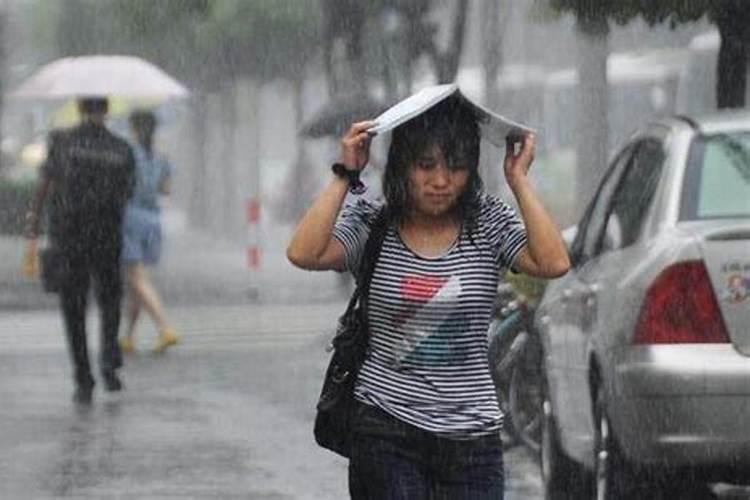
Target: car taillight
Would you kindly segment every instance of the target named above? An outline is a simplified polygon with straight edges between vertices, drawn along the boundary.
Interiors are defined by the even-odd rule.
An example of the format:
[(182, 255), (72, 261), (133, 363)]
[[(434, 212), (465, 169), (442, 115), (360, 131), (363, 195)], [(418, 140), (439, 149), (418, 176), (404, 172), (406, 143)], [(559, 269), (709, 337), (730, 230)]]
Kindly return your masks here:
[(702, 261), (687, 261), (667, 267), (653, 282), (647, 293), (640, 312), (633, 342), (638, 344), (709, 343), (729, 343), (727, 331), (705, 265)]

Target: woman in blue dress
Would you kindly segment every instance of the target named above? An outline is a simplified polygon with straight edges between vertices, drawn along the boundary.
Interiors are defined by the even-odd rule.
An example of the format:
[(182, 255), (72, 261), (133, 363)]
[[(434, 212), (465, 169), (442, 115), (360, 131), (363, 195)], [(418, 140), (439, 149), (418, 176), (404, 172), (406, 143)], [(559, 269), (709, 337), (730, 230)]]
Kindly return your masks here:
[(145, 309), (156, 325), (159, 335), (154, 351), (160, 352), (177, 343), (180, 338), (167, 320), (161, 300), (151, 281), (147, 267), (156, 264), (160, 260), (162, 236), (159, 201), (159, 195), (169, 193), (172, 168), (165, 156), (154, 151), (153, 139), (157, 124), (156, 116), (151, 111), (137, 111), (130, 114), (129, 123), (136, 143), (132, 144), (136, 160), (136, 182), (134, 193), (127, 206), (123, 227), (124, 234), (122, 258), (126, 273), (127, 297), (125, 332), (120, 341), (120, 346), (123, 353), (129, 354), (135, 351), (135, 327), (141, 310)]

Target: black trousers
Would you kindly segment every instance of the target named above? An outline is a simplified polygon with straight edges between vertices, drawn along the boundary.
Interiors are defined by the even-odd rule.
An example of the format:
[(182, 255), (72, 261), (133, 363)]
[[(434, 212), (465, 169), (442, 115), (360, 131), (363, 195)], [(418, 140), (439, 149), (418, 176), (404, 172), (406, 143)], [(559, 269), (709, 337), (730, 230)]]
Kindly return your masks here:
[(495, 434), (462, 441), (448, 439), (405, 423), (375, 407), (360, 403), (355, 414), (352, 448), (349, 466), (349, 491), (352, 500), (502, 500), (504, 493), (504, 470), (502, 445), (499, 434)]
[(59, 293), (68, 345), (73, 364), (76, 384), (91, 387), (94, 382), (92, 377), (87, 344), (86, 317), (88, 294), (93, 279), (95, 294), (101, 317), (101, 335), (99, 365), (102, 374), (112, 373), (123, 364), (117, 340), (121, 315), (122, 283), (119, 246), (106, 245), (110, 248), (95, 248), (75, 247), (66, 249), (63, 258), (65, 270)]

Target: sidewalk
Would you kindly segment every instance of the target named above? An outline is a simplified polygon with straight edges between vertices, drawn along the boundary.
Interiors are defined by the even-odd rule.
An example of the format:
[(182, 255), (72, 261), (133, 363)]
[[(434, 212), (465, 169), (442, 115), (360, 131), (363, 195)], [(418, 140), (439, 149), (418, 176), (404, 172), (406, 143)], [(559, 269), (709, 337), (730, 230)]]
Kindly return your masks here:
[[(316, 445), (311, 431), (315, 404), (328, 357), (324, 347), (342, 303), (321, 304), (177, 306), (170, 310), (183, 337), (182, 342), (161, 356), (148, 351), (155, 335), (149, 322), (143, 320), (139, 352), (126, 358), (121, 374), (126, 390), (109, 394), (97, 385), (91, 407), (75, 407), (70, 400), (73, 386), (60, 319), (54, 311), (5, 312), (0, 319), (0, 445), (0, 499), (181, 499), (324, 500), (346, 496), (346, 462)], [(95, 335), (97, 315), (91, 310), (90, 352), (95, 368), (99, 336)]]
[[(182, 213), (174, 211), (164, 213), (164, 245), (161, 263), (153, 270), (155, 282), (166, 304), (215, 304), (324, 302), (339, 300), (350, 292), (346, 277), (331, 272), (319, 273), (302, 271), (292, 267), (287, 261), (284, 252), (285, 242), (289, 239), (290, 228), (283, 228), (272, 234), (263, 234), (263, 251), (260, 270), (254, 271), (246, 266), (246, 248), (235, 243), (219, 240), (205, 233), (188, 227)], [(23, 277), (20, 270), (25, 242), (22, 237), (0, 236), (0, 310), (46, 309), (56, 307), (58, 297), (43, 292), (39, 283)]]

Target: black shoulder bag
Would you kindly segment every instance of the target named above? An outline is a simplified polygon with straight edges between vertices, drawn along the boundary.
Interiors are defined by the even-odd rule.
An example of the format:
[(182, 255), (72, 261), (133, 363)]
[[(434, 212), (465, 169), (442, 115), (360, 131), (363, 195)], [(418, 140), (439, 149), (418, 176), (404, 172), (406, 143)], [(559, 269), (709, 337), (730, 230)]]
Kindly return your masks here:
[(381, 209), (372, 225), (360, 265), (356, 288), (343, 315), (339, 318), (337, 330), (330, 347), (333, 351), (324, 379), (323, 385), (317, 405), (317, 411), (314, 427), (314, 434), (317, 444), (347, 458), (350, 457), (353, 413), (355, 408), (354, 387), (358, 373), (364, 361), (367, 351), (369, 335), (367, 328), (367, 301), (370, 283), (386, 232), (388, 219), (385, 209)]
[(66, 280), (69, 269), (69, 265), (62, 252), (55, 244), (51, 244), (40, 251), (39, 255), (40, 273), (40, 278), (44, 291), (48, 293), (59, 293), (63, 283)]

